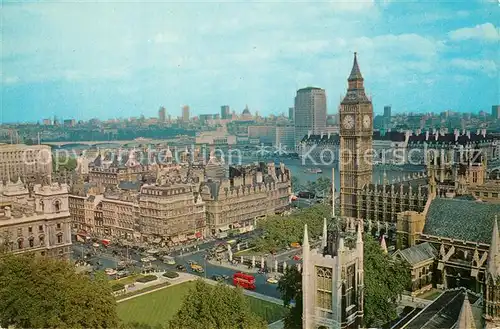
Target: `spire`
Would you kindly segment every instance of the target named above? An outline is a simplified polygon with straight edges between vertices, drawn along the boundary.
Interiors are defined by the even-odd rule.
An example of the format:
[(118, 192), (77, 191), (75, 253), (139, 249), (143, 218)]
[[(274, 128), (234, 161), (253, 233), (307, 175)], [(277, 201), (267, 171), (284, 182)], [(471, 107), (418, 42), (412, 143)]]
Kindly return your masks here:
[(339, 240), (338, 247), (338, 251), (341, 252), (345, 250), (344, 238), (342, 237), (340, 237)]
[(493, 230), (488, 257), (488, 274), (492, 277), (495, 282), (500, 274), (500, 268), (499, 270), (500, 261), (499, 248), (500, 246), (497, 216), (495, 216)]
[(386, 255), (388, 252), (386, 243), (384, 235), (382, 235), (382, 238), (380, 244), (381, 248)]
[(356, 243), (358, 244), (363, 243), (362, 230), (362, 225), (360, 221), (358, 224), (357, 235), (357, 239)]
[(305, 224), (304, 227), (304, 232), (303, 241), (302, 246), (303, 244), (303, 248), (305, 248), (309, 249), (309, 242), (308, 233), (307, 224)]
[(363, 78), (361, 74), (357, 60), (357, 54), (358, 53), (354, 52), (354, 60), (352, 69), (349, 78), (348, 76), (348, 81), (359, 80), (363, 80)]
[(321, 248), (322, 251), (326, 248), (327, 244), (327, 221), (325, 217), (324, 219), (323, 226), (322, 243)]
[(474, 319), (470, 302), (469, 303), (467, 292), (465, 292), (465, 297), (459, 316), (458, 320), (454, 328), (455, 329), (476, 329), (476, 327)]

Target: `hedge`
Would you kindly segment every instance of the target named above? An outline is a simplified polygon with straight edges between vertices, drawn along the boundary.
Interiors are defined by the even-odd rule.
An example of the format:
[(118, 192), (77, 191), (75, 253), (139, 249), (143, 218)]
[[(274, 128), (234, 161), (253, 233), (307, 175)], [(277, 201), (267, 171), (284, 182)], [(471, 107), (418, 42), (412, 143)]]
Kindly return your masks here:
[(157, 276), (155, 275), (147, 275), (143, 277), (137, 279), (136, 282), (145, 283), (150, 282), (156, 280), (157, 280)]
[(164, 277), (171, 278), (171, 279), (179, 277), (179, 274), (176, 272), (170, 271), (168, 271), (163, 274)]
[(120, 291), (125, 289), (125, 285), (121, 283), (116, 283), (111, 286), (112, 291), (115, 292)]

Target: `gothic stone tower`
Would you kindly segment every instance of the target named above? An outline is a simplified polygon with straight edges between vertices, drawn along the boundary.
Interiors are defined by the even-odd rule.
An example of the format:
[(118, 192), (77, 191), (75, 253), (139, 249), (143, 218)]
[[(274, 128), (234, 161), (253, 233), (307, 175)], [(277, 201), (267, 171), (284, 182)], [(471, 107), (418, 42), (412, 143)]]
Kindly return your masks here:
[(348, 81), (348, 86), (347, 93), (340, 106), (340, 156), (341, 216), (346, 217), (359, 218), (357, 199), (357, 195), (363, 186), (372, 182), (372, 165), (371, 154), (373, 129), (372, 125), (373, 121), (373, 109), (371, 100), (366, 96), (363, 83), (364, 80), (362, 76), (358, 65), (356, 53), (354, 53), (354, 63)]
[(304, 229), (302, 282), (303, 292), (303, 329), (316, 329), (320, 328), (337, 329), (357, 329), (362, 326), (363, 318), (363, 298), (364, 290), (362, 229), (359, 225), (354, 247), (350, 248), (344, 245), (344, 239), (340, 234), (340, 230), (334, 225), (327, 227), (325, 218), (321, 248), (312, 250), (310, 248), (308, 237), (307, 224)]
[(488, 255), (488, 262), (486, 272), (486, 286), (484, 298), (484, 315), (486, 322), (486, 327), (487, 329), (500, 327), (500, 239), (497, 220), (497, 217), (495, 217), (494, 225), (490, 247)]

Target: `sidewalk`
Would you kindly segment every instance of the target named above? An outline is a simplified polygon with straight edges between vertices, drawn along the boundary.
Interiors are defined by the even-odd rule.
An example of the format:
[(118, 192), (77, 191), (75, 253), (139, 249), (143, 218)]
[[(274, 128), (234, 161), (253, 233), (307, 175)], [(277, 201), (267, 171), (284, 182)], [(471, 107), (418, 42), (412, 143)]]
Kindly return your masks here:
[(222, 267), (238, 271), (249, 273), (258, 273), (259, 269), (258, 267), (252, 268), (249, 269), (247, 265), (243, 265), (237, 264), (239, 265), (233, 265), (231, 264), (227, 261), (222, 261), (222, 263), (212, 260), (207, 260), (207, 263), (209, 263), (214, 266)]

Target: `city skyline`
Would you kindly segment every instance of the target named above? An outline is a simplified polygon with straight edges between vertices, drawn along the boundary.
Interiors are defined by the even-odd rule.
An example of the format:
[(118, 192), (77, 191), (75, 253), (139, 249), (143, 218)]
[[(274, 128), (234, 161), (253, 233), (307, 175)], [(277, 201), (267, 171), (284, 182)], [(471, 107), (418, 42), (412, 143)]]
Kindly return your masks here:
[(247, 103), (253, 115), (257, 111), (262, 115), (286, 113), (293, 101), (296, 90), (310, 85), (326, 89), (328, 114), (335, 113), (346, 87), (345, 76), (349, 74), (353, 51), (358, 52), (360, 66), (366, 79), (366, 86), (373, 98), (374, 112), (381, 115), (384, 105), (392, 104), (393, 112), (429, 112), (449, 109), (464, 112), (490, 111), (492, 105), (498, 103), (498, 29), (494, 24), (500, 6), (493, 1), (412, 4), (388, 1), (376, 2), (366, 1), (357, 3), (337, 2), (308, 4), (260, 3), (182, 4), (160, 3), (144, 5), (129, 3), (72, 4), (59, 2), (5, 3), (3, 9), (2, 97), (3, 103), (0, 122), (38, 121), (45, 117), (73, 118), (82, 119), (140, 116), (157, 116), (159, 107), (164, 106), (168, 115), (181, 116), (182, 105), (189, 105), (192, 115), (220, 112), (220, 105), (227, 104), (239, 114)]

